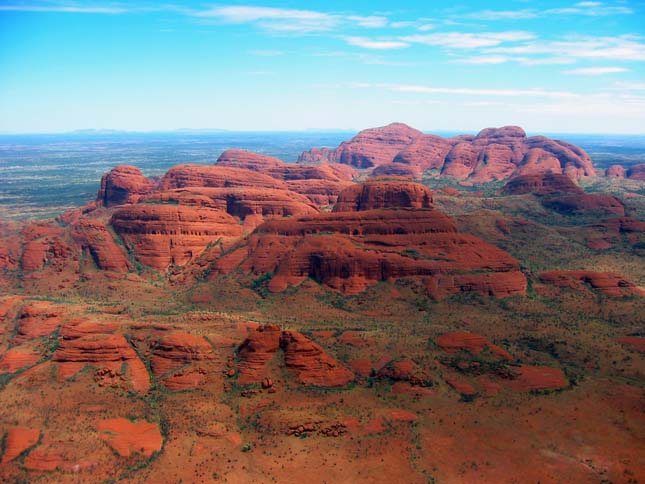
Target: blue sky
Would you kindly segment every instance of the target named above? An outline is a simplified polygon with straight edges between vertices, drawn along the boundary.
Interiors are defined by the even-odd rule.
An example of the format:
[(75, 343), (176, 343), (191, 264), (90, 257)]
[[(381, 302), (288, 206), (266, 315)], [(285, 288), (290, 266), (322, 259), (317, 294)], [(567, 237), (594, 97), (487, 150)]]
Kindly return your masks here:
[(181, 2), (137, 2), (0, 0), (0, 132), (56, 132), (81, 129), (163, 130), (181, 128), (220, 128), (238, 130), (360, 129), (400, 121), (426, 131), (443, 130), (475, 131), (488, 126), (519, 124), (530, 132), (645, 133), (645, 0), (581, 1), (536, 1), (524, 0), (451, 2), (424, 0), (373, 0)]

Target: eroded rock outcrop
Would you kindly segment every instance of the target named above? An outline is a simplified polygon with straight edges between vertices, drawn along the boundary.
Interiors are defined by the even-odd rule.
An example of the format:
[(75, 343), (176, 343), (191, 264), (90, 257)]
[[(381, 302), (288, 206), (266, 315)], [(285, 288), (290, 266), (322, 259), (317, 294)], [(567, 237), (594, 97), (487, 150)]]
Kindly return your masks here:
[(626, 170), (625, 169), (622, 165), (617, 164), (609, 166), (605, 172), (605, 176), (608, 178), (621, 178), (619, 179), (625, 178), (626, 174)]
[(531, 193), (537, 195), (550, 195), (560, 193), (567, 193), (579, 195), (585, 193), (571, 178), (563, 174), (551, 173), (537, 173), (528, 175), (521, 175), (513, 178), (507, 182), (503, 189), (503, 193), (509, 195), (519, 195)]
[(126, 374), (135, 390), (144, 392), (148, 390), (150, 385), (147, 369), (123, 335), (117, 334), (95, 334), (71, 339), (63, 338), (53, 356), (53, 361), (58, 363), (58, 373), (60, 380), (72, 377), (88, 364), (101, 369), (105, 368), (113, 372), (120, 372), (124, 363), (127, 367)]
[[(480, 182), (499, 180), (516, 175), (549, 172), (565, 174), (573, 179), (595, 175), (591, 160), (582, 149), (568, 143), (540, 136), (528, 137), (522, 129), (516, 126), (484, 129), (475, 136), (465, 135), (449, 138), (424, 134), (403, 124), (396, 123), (385, 127), (365, 130), (350, 140), (343, 143), (335, 150), (315, 149), (301, 155), (300, 160), (336, 161), (360, 168), (388, 166), (384, 174), (394, 174), (397, 170), (390, 165), (398, 164), (415, 168), (418, 174), (428, 170), (437, 170), (443, 175), (463, 180), (467, 179)], [(410, 174), (410, 170), (400, 172)]]
[(215, 359), (215, 355), (210, 344), (202, 337), (186, 333), (176, 332), (162, 337), (154, 343), (150, 360), (151, 368), (154, 376), (159, 378), (163, 377), (164, 386), (172, 390), (183, 390), (196, 388), (205, 382), (206, 369), (200, 366), (199, 363)]
[(633, 180), (645, 181), (645, 162), (640, 164), (633, 165), (628, 168), (626, 174), (626, 178)]
[(268, 376), (267, 371), (267, 365), (273, 358), (280, 347), (280, 340), (282, 332), (280, 325), (264, 325), (251, 332), (238, 349), (237, 353), (240, 360), (237, 366), (238, 370), (238, 383), (242, 385), (259, 383)]
[(4, 442), (4, 454), (0, 466), (8, 463), (20, 456), (23, 452), (34, 446), (39, 440), (41, 432), (37, 429), (22, 427), (12, 427), (7, 430)]
[(342, 387), (354, 380), (355, 376), (350, 370), (341, 365), (317, 344), (302, 334), (294, 331), (284, 331), (281, 336), (280, 344), (284, 351), (285, 363), (288, 370), (292, 372), (301, 383), (317, 386), (328, 387)]
[(409, 182), (398, 182), (374, 181), (355, 185), (342, 191), (334, 208), (333, 212), (353, 212), (378, 209), (400, 208), (427, 209), (431, 208), (433, 201), (432, 192), (425, 185)]
[(74, 238), (80, 245), (82, 249), (86, 251), (99, 269), (118, 272), (127, 272), (130, 268), (130, 263), (121, 247), (118, 246), (104, 223), (96, 220), (84, 219), (73, 226), (72, 234)]
[(563, 287), (578, 288), (582, 287), (582, 285), (587, 284), (592, 288), (610, 296), (620, 296), (632, 294), (645, 295), (636, 285), (623, 277), (613, 273), (605, 272), (583, 271), (546, 271), (539, 274), (540, 281), (544, 283)]
[(128, 165), (121, 165), (114, 168), (104, 175), (101, 180), (101, 186), (97, 196), (97, 204), (108, 207), (129, 203), (136, 202), (137, 196), (149, 193), (154, 187), (154, 183), (143, 176), (141, 172), (137, 167)]
[(498, 346), (491, 343), (484, 337), (478, 334), (461, 331), (456, 331), (439, 336), (436, 340), (436, 344), (449, 354), (453, 354), (462, 351), (466, 351), (474, 355), (479, 355), (485, 348), (497, 357), (508, 360), (514, 360), (510, 353)]
[(209, 244), (228, 239), (234, 239), (243, 235), (243, 229), (236, 220), (224, 211), (206, 207), (164, 204), (141, 204), (125, 206), (117, 210), (112, 216), (111, 223), (115, 230), (132, 250), (141, 263), (159, 270), (166, 270), (172, 265), (183, 266), (199, 255)]
[(121, 457), (128, 457), (132, 454), (138, 453), (146, 457), (149, 457), (156, 452), (160, 451), (163, 444), (163, 439), (160, 432), (158, 424), (144, 421), (134, 422), (124, 418), (115, 418), (101, 421), (97, 423), (98, 436), (114, 449)]
[(500, 297), (525, 293), (526, 281), (516, 260), (503, 251), (469, 234), (458, 234), (454, 222), (447, 216), (436, 210), (399, 210), (371, 210), (360, 212), (327, 213), (290, 220), (278, 220), (263, 223), (245, 243), (216, 262), (215, 271), (227, 272), (236, 268), (259, 275), (274, 273), (267, 287), (272, 291), (283, 291), (289, 284), (297, 285), (307, 278), (311, 278), (331, 288), (353, 295), (378, 282), (409, 277), (420, 278), (434, 297), (442, 297), (464, 291), (476, 291)]
[(256, 171), (222, 166), (181, 164), (174, 166), (164, 175), (159, 184), (159, 189), (163, 191), (179, 188), (194, 187), (206, 187), (221, 188), (238, 187), (283, 189), (287, 188), (284, 182), (265, 174)]

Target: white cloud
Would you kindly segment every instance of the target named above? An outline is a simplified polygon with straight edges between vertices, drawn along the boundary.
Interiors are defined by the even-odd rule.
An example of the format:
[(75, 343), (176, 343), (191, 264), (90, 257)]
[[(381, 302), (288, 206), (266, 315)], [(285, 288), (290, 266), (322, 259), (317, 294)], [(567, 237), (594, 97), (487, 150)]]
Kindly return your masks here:
[(389, 20), (385, 17), (379, 16), (348, 16), (347, 19), (352, 22), (361, 27), (370, 28), (381, 28), (387, 26)]
[(458, 49), (473, 49), (498, 46), (506, 42), (515, 42), (535, 39), (535, 35), (529, 32), (519, 31), (507, 31), (505, 32), (488, 32), (474, 33), (452, 32), (428, 34), (420, 34), (401, 37), (400, 40), (407, 42)]
[(513, 55), (546, 55), (564, 58), (583, 59), (602, 59), (640, 61), (645, 60), (645, 44), (639, 41), (638, 37), (624, 35), (616, 37), (595, 37), (587, 36), (561, 41), (552, 41), (530, 42), (514, 46), (502, 46), (487, 48), (485, 53), (490, 54)]
[(561, 65), (572, 64), (576, 60), (569, 58), (552, 57), (536, 58), (518, 56), (498, 55), (480, 55), (478, 56), (465, 57), (453, 60), (452, 63), (457, 63), (479, 65), (495, 65), (507, 63), (517, 63), (528, 66), (541, 65)]
[(529, 9), (523, 9), (519, 10), (509, 10), (503, 11), (485, 10), (464, 15), (468, 18), (479, 20), (513, 20), (534, 18), (539, 16), (539, 12)]
[(193, 16), (204, 18), (214, 18), (224, 22), (233, 24), (256, 23), (269, 30), (289, 32), (303, 32), (326, 31), (330, 30), (338, 24), (338, 18), (329, 14), (315, 11), (267, 7), (243, 6), (219, 6), (206, 10), (194, 12)]
[(619, 67), (590, 67), (588, 68), (580, 68), (564, 71), (565, 74), (581, 75), (588, 76), (593, 76), (626, 72), (630, 69)]
[(419, 85), (402, 84), (372, 83), (346, 83), (345, 87), (362, 88), (378, 88), (398, 92), (428, 94), (440, 94), (464, 96), (516, 97), (568, 98), (575, 98), (580, 95), (572, 92), (564, 91), (549, 90), (542, 88), (523, 88), (519, 89), (511, 88), (506, 89), (492, 88), (472, 88), (446, 87)]
[(126, 8), (106, 6), (91, 6), (57, 5), (17, 5), (0, 5), (0, 11), (40, 12), (77, 13), (102, 14), (120, 14), (128, 11)]
[(384, 40), (376, 40), (363, 37), (351, 36), (347, 36), (343, 39), (350, 45), (360, 47), (368, 49), (377, 49), (381, 50), (396, 49), (404, 48), (409, 46), (409, 44), (405, 42), (400, 41)]
[(568, 7), (561, 7), (542, 10), (530, 9), (506, 10), (485, 10), (462, 15), (468, 18), (485, 21), (506, 20), (520, 20), (551, 16), (556, 15), (575, 15), (600, 17), (605, 16), (633, 14), (635, 12), (631, 8), (620, 5), (614, 6), (606, 5), (601, 2), (593, 1), (582, 1)]

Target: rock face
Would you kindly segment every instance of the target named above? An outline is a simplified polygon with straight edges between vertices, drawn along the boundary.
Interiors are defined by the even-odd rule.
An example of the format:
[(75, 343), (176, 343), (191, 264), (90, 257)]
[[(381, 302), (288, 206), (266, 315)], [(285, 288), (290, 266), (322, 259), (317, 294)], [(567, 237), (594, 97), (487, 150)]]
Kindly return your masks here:
[(243, 188), (221, 188), (198, 187), (179, 189), (156, 193), (147, 197), (145, 201), (183, 204), (205, 206), (220, 210), (244, 220), (248, 215), (257, 215), (268, 218), (277, 218), (313, 214), (319, 211), (309, 199), (305, 196), (290, 190)]
[(479, 355), (485, 348), (498, 357), (509, 360), (514, 360), (510, 353), (496, 345), (490, 343), (487, 339), (480, 335), (473, 333), (458, 331), (456, 332), (448, 333), (441, 336), (436, 339), (436, 344), (448, 353), (456, 353), (463, 350), (475, 355)]
[(53, 356), (53, 361), (59, 364), (59, 378), (64, 379), (69, 378), (77, 373), (87, 365), (95, 366), (100, 369), (106, 368), (114, 372), (120, 372), (123, 364), (127, 365), (127, 375), (131, 381), (134, 389), (143, 392), (147, 391), (150, 385), (147, 369), (134, 350), (123, 336), (118, 334), (94, 334), (77, 338), (67, 339), (63, 338)]
[(194, 165), (184, 164), (174, 166), (164, 175), (159, 184), (159, 190), (164, 191), (178, 188), (195, 187), (228, 188), (233, 187), (266, 188), (275, 189), (287, 189), (284, 182), (265, 174), (250, 170), (222, 166)]
[(352, 212), (388, 208), (401, 208), (424, 209), (431, 208), (433, 202), (432, 193), (426, 186), (417, 183), (407, 182), (368, 182), (363, 184), (357, 184), (342, 191), (334, 208), (333, 212)]
[(563, 287), (578, 288), (587, 283), (592, 288), (610, 296), (621, 296), (629, 294), (643, 295), (643, 292), (635, 284), (616, 274), (605, 272), (583, 271), (546, 271), (539, 274), (540, 281), (545, 283)]
[(243, 150), (225, 150), (217, 160), (216, 166), (246, 169), (262, 173), (281, 180), (296, 180), (315, 179), (331, 181), (350, 180), (356, 176), (357, 172), (346, 165), (336, 164), (312, 165), (285, 163), (280, 159)]
[(171, 390), (185, 390), (199, 387), (205, 380), (206, 370), (198, 365), (202, 362), (215, 359), (215, 355), (210, 344), (203, 337), (177, 332), (161, 337), (153, 346), (150, 362), (153, 375), (158, 378), (163, 378), (164, 385)]
[(475, 136), (460, 136), (446, 139), (435, 135), (427, 135), (405, 125), (397, 123), (381, 128), (376, 128), (363, 131), (334, 150), (312, 150), (301, 155), (300, 160), (336, 161), (363, 169), (388, 165), (383, 174), (395, 174), (397, 170), (390, 165), (399, 164), (408, 167), (407, 172), (402, 169), (400, 173), (421, 173), (428, 170), (438, 170), (441, 175), (482, 182), (503, 179), (515, 175), (549, 172), (565, 174), (573, 179), (594, 175), (591, 159), (582, 149), (568, 143), (538, 136), (529, 138), (521, 128), (513, 126), (485, 129)]
[(572, 179), (565, 175), (554, 173), (538, 173), (529, 175), (521, 175), (511, 179), (506, 184), (503, 189), (503, 193), (507, 195), (519, 195), (531, 193), (538, 195), (550, 195), (560, 193), (569, 193), (577, 195), (585, 193)]
[(600, 194), (579, 194), (574, 195), (546, 197), (541, 200), (542, 205), (565, 215), (612, 215), (624, 217), (625, 213), (625, 208), (622, 202), (616, 198), (610, 195)]
[(300, 333), (292, 331), (284, 331), (281, 337), (280, 344), (284, 351), (286, 367), (292, 372), (301, 383), (317, 386), (328, 387), (343, 387), (355, 379), (353, 372), (341, 365), (318, 345)]
[(626, 175), (627, 178), (633, 180), (645, 181), (645, 163), (640, 163), (642, 164), (637, 164), (632, 166), (627, 170)]
[(110, 207), (136, 201), (136, 196), (148, 193), (154, 188), (154, 183), (143, 176), (141, 172), (137, 167), (128, 165), (121, 165), (114, 168), (109, 172), (103, 175), (101, 182), (101, 186), (97, 196), (97, 203), (106, 207)]
[(283, 291), (289, 284), (297, 285), (307, 278), (311, 278), (333, 289), (354, 295), (376, 282), (411, 277), (420, 278), (432, 296), (439, 298), (464, 291), (476, 291), (500, 297), (525, 293), (526, 281), (516, 261), (505, 252), (471, 235), (457, 233), (454, 221), (437, 210), (421, 210), (400, 209), (354, 212), (327, 213), (290, 220), (269, 221), (260, 226), (247, 242), (217, 261), (214, 269), (226, 272), (238, 268), (258, 275), (274, 273), (268, 287), (270, 291)]
[(268, 376), (266, 366), (273, 358), (280, 347), (281, 327), (278, 325), (265, 325), (259, 327), (249, 335), (239, 348), (237, 353), (240, 360), (238, 367), (238, 383), (242, 385), (259, 383)]
[(145, 457), (149, 457), (156, 452), (160, 451), (163, 443), (163, 439), (156, 423), (144, 422), (133, 422), (124, 418), (116, 418), (102, 421), (97, 424), (97, 429), (99, 433), (99, 437), (109, 445), (122, 457), (128, 457), (135, 453), (139, 453)]
[(282, 331), (280, 326), (268, 324), (260, 327), (250, 334), (238, 349), (237, 354), (240, 360), (237, 366), (238, 370), (238, 384), (244, 385), (264, 382), (269, 376), (268, 365), (279, 350), (283, 349), (286, 366), (296, 377), (300, 383), (318, 386), (333, 387), (345, 386), (354, 379), (354, 374), (349, 370), (341, 365), (318, 345), (310, 339), (299, 333), (291, 331)]
[(21, 427), (12, 427), (7, 430), (5, 441), (5, 450), (0, 466), (8, 463), (20, 456), (23, 452), (36, 445), (40, 437), (40, 430)]
[(625, 178), (626, 174), (626, 170), (625, 169), (622, 165), (616, 164), (611, 166), (606, 170), (605, 175), (608, 178)]
[(243, 229), (235, 219), (223, 211), (205, 207), (197, 207), (177, 205), (151, 204), (128, 205), (119, 209), (112, 216), (111, 223), (115, 230), (133, 250), (138, 260), (143, 264), (159, 270), (166, 270), (172, 265), (183, 266), (200, 254), (208, 244), (227, 238), (235, 238), (242, 235)]
[(54, 332), (61, 324), (61, 318), (63, 311), (61, 307), (47, 301), (34, 301), (25, 304), (22, 308), (18, 316), (17, 329), (17, 333), (13, 341), (14, 344), (20, 344), (24, 342), (38, 337), (47, 336)]
[(107, 228), (101, 221), (85, 219), (73, 226), (72, 234), (74, 238), (80, 245), (82, 249), (86, 251), (99, 269), (118, 272), (126, 272), (130, 269), (130, 264), (122, 249), (117, 245)]
[(514, 370), (513, 378), (505, 381), (506, 386), (514, 390), (521, 391), (534, 391), (557, 390), (564, 388), (569, 384), (563, 372), (558, 368), (539, 366), (522, 366)]

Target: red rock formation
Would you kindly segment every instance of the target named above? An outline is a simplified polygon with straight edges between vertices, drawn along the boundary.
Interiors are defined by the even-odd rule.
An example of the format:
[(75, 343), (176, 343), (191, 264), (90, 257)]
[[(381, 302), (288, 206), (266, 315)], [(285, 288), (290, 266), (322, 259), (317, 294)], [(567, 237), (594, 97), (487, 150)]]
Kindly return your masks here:
[(645, 181), (645, 162), (640, 164), (633, 165), (629, 167), (626, 173), (626, 177), (631, 180)]
[(189, 363), (215, 359), (215, 355), (209, 343), (202, 337), (186, 333), (175, 332), (162, 337), (154, 344), (150, 361), (153, 374), (158, 377), (170, 371), (176, 370)]
[(97, 429), (99, 433), (99, 437), (109, 445), (122, 457), (128, 457), (134, 453), (138, 453), (146, 457), (150, 457), (156, 452), (160, 451), (163, 444), (163, 439), (160, 433), (158, 424), (144, 421), (138, 422), (133, 422), (124, 418), (115, 418), (101, 421), (97, 423)]
[(150, 384), (147, 369), (134, 350), (123, 336), (118, 334), (95, 334), (73, 339), (63, 339), (53, 356), (53, 361), (59, 363), (58, 374), (61, 379), (70, 378), (88, 364), (100, 368), (106, 368), (115, 372), (120, 371), (123, 364), (127, 364), (127, 375), (131, 381), (133, 388), (137, 391), (148, 391)]
[(82, 249), (87, 251), (99, 269), (118, 272), (126, 272), (130, 269), (130, 264), (122, 249), (116, 244), (111, 234), (103, 223), (99, 221), (86, 219), (80, 221), (73, 226), (72, 236), (81, 245)]
[(122, 207), (113, 214), (111, 223), (116, 231), (133, 250), (138, 260), (143, 264), (159, 270), (166, 270), (172, 265), (185, 265), (199, 255), (210, 244), (222, 239), (241, 237), (243, 230), (236, 220), (225, 212), (207, 207), (192, 207), (180, 205), (141, 204)]
[(280, 347), (281, 329), (279, 325), (265, 325), (259, 327), (254, 331), (250, 333), (246, 339), (240, 346), (237, 353), (240, 360), (237, 366), (239, 375), (237, 382), (241, 385), (259, 383), (268, 376), (266, 368), (267, 364), (271, 361)]
[(40, 430), (23, 427), (12, 427), (7, 430), (6, 436), (4, 441), (5, 447), (4, 455), (0, 464), (1, 465), (7, 464), (18, 457), (25, 451), (34, 446), (39, 441), (40, 435)]
[(351, 182), (341, 181), (336, 182), (316, 179), (308, 180), (291, 180), (286, 182), (289, 190), (304, 195), (317, 206), (330, 206), (335, 204), (341, 191), (348, 187), (353, 185)]
[(333, 212), (352, 212), (388, 208), (407, 208), (424, 209), (431, 208), (433, 201), (432, 193), (425, 185), (409, 182), (392, 182), (378, 181), (354, 185), (342, 191), (334, 208)]
[(470, 235), (456, 233), (454, 222), (448, 217), (436, 210), (401, 210), (376, 210), (361, 212), (328, 213), (291, 220), (269, 221), (260, 226), (248, 241), (248, 245), (240, 247), (217, 261), (214, 267), (216, 271), (228, 272), (236, 267), (259, 275), (271, 272), (274, 276), (267, 287), (272, 291), (282, 291), (290, 284), (296, 285), (309, 277), (334, 289), (351, 294), (363, 291), (367, 286), (381, 281), (409, 277), (426, 278), (429, 292), (439, 298), (456, 292), (472, 290), (499, 296), (525, 293), (526, 280), (518, 268), (518, 263), (506, 253)]
[(485, 338), (478, 334), (461, 331), (456, 331), (439, 336), (436, 340), (437, 345), (448, 353), (456, 353), (463, 350), (469, 352), (474, 355), (478, 355), (482, 350), (487, 349), (497, 356), (504, 359), (513, 360), (511, 354), (498, 346), (491, 343)]
[(624, 336), (626, 337), (619, 338), (618, 342), (627, 347), (633, 350), (641, 353), (645, 353), (645, 337), (633, 336)]
[(223, 188), (193, 187), (195, 188), (179, 189), (156, 193), (145, 198), (146, 202), (174, 202), (181, 204), (211, 207), (226, 212), (231, 215), (243, 219), (250, 215), (257, 215), (270, 218), (279, 217), (287, 217), (313, 214), (319, 211), (307, 197), (298, 193), (287, 190), (242, 188)]
[(23, 368), (34, 365), (43, 355), (31, 348), (18, 346), (10, 349), (4, 353), (0, 359), (0, 373), (13, 373)]
[(97, 196), (97, 203), (106, 207), (110, 207), (136, 201), (136, 196), (148, 193), (154, 188), (154, 183), (143, 176), (141, 172), (137, 167), (128, 165), (121, 165), (114, 168), (109, 172), (103, 175), (101, 182), (101, 186)]
[(625, 213), (625, 208), (622, 202), (616, 198), (610, 195), (600, 194), (581, 194), (576, 195), (545, 197), (540, 201), (545, 207), (556, 211), (566, 215), (614, 215), (624, 217)]
[(224, 151), (216, 162), (217, 166), (246, 169), (262, 173), (281, 180), (310, 180), (314, 179), (331, 181), (350, 180), (358, 174), (349, 166), (335, 163), (331, 164), (319, 165), (286, 163), (276, 158), (247, 151), (234, 149)]
[(370, 178), (379, 177), (387, 178), (388, 177), (400, 177), (408, 179), (417, 179), (421, 177), (422, 171), (420, 168), (414, 165), (407, 165), (400, 163), (387, 163), (378, 166), (373, 169)]
[(63, 266), (72, 256), (72, 250), (62, 239), (65, 230), (55, 224), (45, 222), (43, 223), (34, 223), (26, 225), (23, 229), (21, 235), (24, 246), (21, 259), (21, 266), (24, 271), (34, 271), (43, 269), (46, 264), (59, 268)]
[(509, 380), (505, 380), (505, 385), (514, 390), (521, 391), (533, 391), (556, 390), (564, 388), (569, 384), (563, 372), (559, 368), (555, 368), (540, 366), (522, 366), (518, 368), (514, 368), (514, 377)]
[(299, 161), (311, 160), (316, 158), (320, 161), (335, 161), (361, 168), (366, 168), (392, 162), (395, 156), (419, 137), (422, 133), (402, 123), (394, 123), (384, 127), (370, 129), (362, 131), (352, 139), (342, 143), (335, 151), (324, 152), (320, 150), (313, 152), (304, 153), (300, 156)]
[(529, 175), (521, 175), (513, 178), (507, 182), (503, 189), (503, 193), (507, 195), (519, 195), (531, 193), (537, 195), (550, 195), (558, 193), (569, 193), (581, 196), (584, 192), (571, 178), (563, 174), (551, 173), (537, 173)]
[(237, 187), (283, 189), (287, 188), (284, 182), (265, 174), (250, 170), (222, 166), (194, 165), (184, 164), (174, 166), (164, 175), (159, 184), (159, 189), (163, 191), (179, 188), (194, 187), (203, 187), (224, 188)]
[(626, 174), (626, 170), (625, 169), (622, 165), (616, 164), (607, 168), (605, 175), (608, 178), (625, 178)]
[(26, 303), (22, 308), (18, 316), (17, 329), (17, 333), (13, 341), (14, 344), (20, 344), (28, 340), (43, 336), (47, 336), (54, 332), (61, 324), (62, 307), (56, 305), (47, 301), (32, 301)]
[(563, 287), (578, 288), (583, 284), (588, 284), (594, 289), (611, 296), (622, 296), (628, 294), (645, 295), (636, 285), (619, 275), (606, 272), (582, 271), (546, 271), (539, 274), (540, 281), (545, 283)]
[(473, 396), (478, 393), (476, 389), (469, 383), (460, 377), (455, 375), (452, 375), (445, 378), (446, 382), (456, 391), (462, 395), (469, 396)]
[[(393, 174), (398, 170), (393, 166), (398, 164), (413, 168), (419, 172), (432, 169), (440, 169), (442, 175), (482, 182), (503, 179), (513, 175), (543, 172), (563, 173), (573, 179), (594, 175), (591, 159), (583, 150), (568, 143), (541, 137), (527, 137), (521, 128), (513, 126), (483, 129), (477, 136), (465, 135), (447, 139), (432, 135), (425, 135), (405, 125), (395, 124), (382, 128), (377, 128), (363, 131), (351, 140), (343, 143), (335, 150), (312, 150), (301, 155), (300, 160), (336, 161), (362, 168), (387, 165), (384, 174)], [(400, 171), (408, 176), (414, 172)]]
[(431, 380), (430, 375), (411, 360), (399, 360), (397, 361), (391, 362), (380, 369), (377, 373), (377, 378), (387, 378), (391, 380), (409, 382), (414, 385), (427, 385)]
[(341, 365), (318, 345), (300, 333), (292, 331), (284, 331), (280, 339), (280, 344), (284, 351), (286, 367), (293, 372), (301, 383), (326, 387), (340, 387), (345, 386), (355, 378), (354, 374), (348, 369)]

